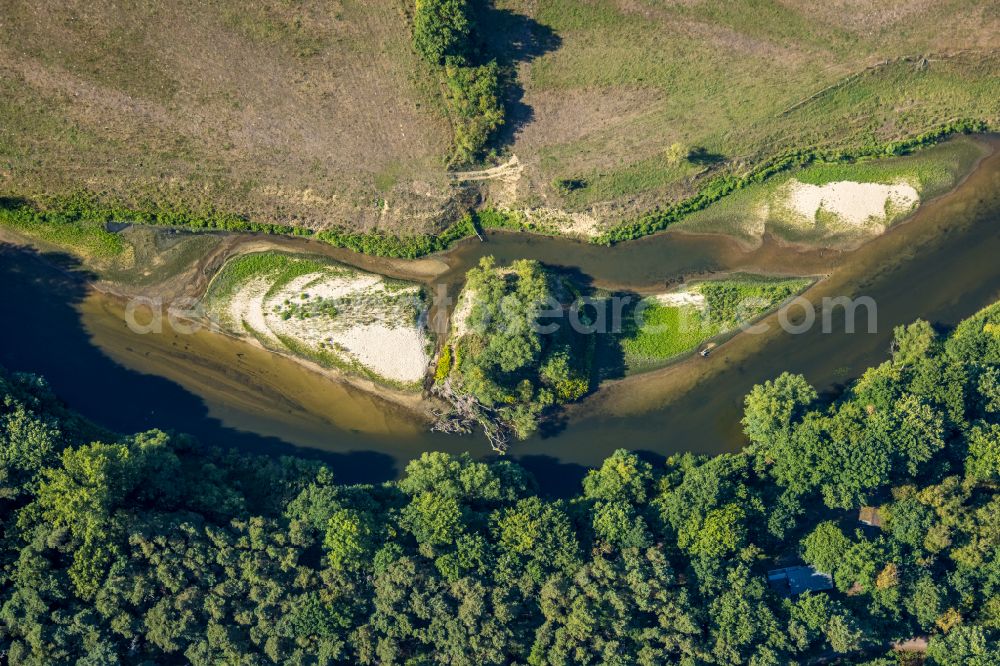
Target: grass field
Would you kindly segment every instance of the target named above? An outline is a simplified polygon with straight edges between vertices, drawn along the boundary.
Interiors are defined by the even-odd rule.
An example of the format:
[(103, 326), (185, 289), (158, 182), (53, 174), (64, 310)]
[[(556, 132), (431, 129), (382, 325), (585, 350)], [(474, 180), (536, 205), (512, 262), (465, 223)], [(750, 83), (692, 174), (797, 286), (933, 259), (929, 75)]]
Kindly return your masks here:
[[(853, 149), (871, 141), (893, 140), (956, 117), (971, 116), (996, 122), (1000, 92), (1000, 60), (992, 48), (1000, 15), (986, 3), (881, 3), (876, 7), (863, 2), (707, 2), (681, 3), (545, 0), (535, 3), (510, 1), (512, 7), (537, 7), (534, 16), (561, 36), (561, 47), (533, 62), (524, 100), (535, 109), (535, 117), (514, 143), (535, 192), (547, 202), (574, 209), (598, 207), (612, 222), (694, 191), (700, 178), (720, 170), (738, 170), (793, 148), (816, 147)], [(665, 151), (674, 142), (705, 149), (701, 161), (670, 166)], [(580, 178), (588, 185), (564, 196), (548, 184), (559, 178)], [(928, 53), (928, 60), (900, 60), (866, 71), (874, 63)], [(843, 83), (803, 103), (799, 102), (838, 83)]]
[(728, 279), (702, 282), (689, 287), (683, 292), (647, 297), (640, 303), (641, 310), (626, 318), (620, 341), (628, 373), (655, 368), (682, 354), (690, 352), (709, 339), (734, 330), (741, 325), (750, 322), (806, 288), (811, 281), (807, 279), (786, 279), (755, 276), (735, 276)]
[(64, 193), (85, 187), (114, 200), (140, 205), (149, 201), (195, 209), (214, 207), (258, 218), (322, 227), (337, 220), (361, 229), (381, 225), (408, 232), (439, 218), (450, 197), (443, 166), (451, 135), (435, 80), (425, 73), (411, 49), (405, 6), (396, 0), (355, 1), (300, 0), (146, 3), (5, 1), (0, 32), (0, 189), (31, 195), (46, 191)]
[[(718, 173), (741, 173), (793, 148), (851, 149), (915, 134), (955, 118), (979, 118), (996, 127), (1000, 94), (1000, 58), (995, 45), (1000, 19), (995, 3), (976, 1), (755, 0), (737, 3), (714, 0), (668, 3), (651, 0), (497, 0), (484, 16), (487, 47), (513, 74), (505, 124), (496, 159), (518, 155), (518, 173), (494, 180), (449, 179), (446, 165), (452, 133), (436, 77), (421, 65), (411, 45), (408, 0), (269, 0), (163, 4), (10, 0), (4, 6), (0, 36), (0, 194), (31, 196), (88, 189), (110, 203), (234, 212), (260, 222), (411, 235), (441, 231), (471, 206), (547, 207), (589, 214), (612, 225), (689, 195)], [(688, 160), (668, 160), (667, 148), (676, 143), (695, 151)], [(583, 185), (566, 192), (555, 184), (568, 179)]]

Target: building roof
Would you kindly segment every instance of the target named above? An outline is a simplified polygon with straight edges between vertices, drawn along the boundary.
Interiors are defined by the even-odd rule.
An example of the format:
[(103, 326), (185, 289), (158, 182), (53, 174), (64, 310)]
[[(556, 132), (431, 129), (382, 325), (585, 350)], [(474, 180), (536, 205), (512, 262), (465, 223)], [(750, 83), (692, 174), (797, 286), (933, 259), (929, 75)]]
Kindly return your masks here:
[(784, 596), (796, 596), (807, 591), (819, 591), (833, 589), (832, 577), (828, 574), (816, 571), (812, 566), (796, 566), (768, 571), (767, 575), (769, 587)]
[(879, 507), (861, 507), (859, 511), (858, 521), (863, 524), (875, 527), (882, 527), (883, 522)]

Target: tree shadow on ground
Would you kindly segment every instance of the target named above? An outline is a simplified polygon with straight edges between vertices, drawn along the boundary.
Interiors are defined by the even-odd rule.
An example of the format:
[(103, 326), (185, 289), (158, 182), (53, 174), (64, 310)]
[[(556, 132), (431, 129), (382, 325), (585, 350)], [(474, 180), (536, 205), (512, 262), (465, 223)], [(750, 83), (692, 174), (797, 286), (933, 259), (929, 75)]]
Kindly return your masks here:
[(551, 28), (536, 21), (532, 18), (506, 9), (498, 9), (489, 2), (479, 2), (477, 9), (477, 21), (484, 51), (488, 58), (495, 58), (503, 71), (505, 119), (504, 125), (498, 132), (494, 141), (495, 148), (511, 144), (517, 132), (533, 119), (533, 109), (523, 101), (525, 90), (518, 77), (518, 66), (531, 62), (535, 59), (560, 47), (562, 40)]
[(607, 309), (607, 330), (597, 337), (592, 381), (595, 386), (604, 380), (619, 379), (626, 377), (627, 369), (624, 352), (623, 341), (637, 335), (639, 326), (636, 321), (636, 310), (642, 299), (642, 295), (629, 291), (613, 293), (608, 299), (609, 305)]
[(29, 205), (30, 203), (28, 200), (22, 197), (14, 196), (0, 196), (0, 209), (5, 210), (15, 210)]
[(704, 166), (710, 166), (725, 162), (725, 156), (719, 153), (714, 153), (709, 151), (703, 147), (695, 147), (688, 152), (687, 160), (693, 164)]

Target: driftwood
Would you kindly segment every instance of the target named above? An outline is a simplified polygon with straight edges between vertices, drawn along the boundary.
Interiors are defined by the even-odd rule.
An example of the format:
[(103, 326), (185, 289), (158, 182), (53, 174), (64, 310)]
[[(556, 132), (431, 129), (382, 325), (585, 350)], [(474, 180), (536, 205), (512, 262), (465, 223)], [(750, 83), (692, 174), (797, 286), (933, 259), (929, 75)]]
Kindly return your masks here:
[(472, 432), (477, 424), (481, 427), (493, 450), (501, 454), (507, 451), (510, 435), (509, 430), (499, 419), (495, 410), (484, 405), (474, 396), (456, 391), (450, 378), (432, 388), (432, 393), (442, 398), (451, 405), (451, 409), (447, 411), (432, 410), (435, 420), (431, 427), (432, 431), (467, 434)]

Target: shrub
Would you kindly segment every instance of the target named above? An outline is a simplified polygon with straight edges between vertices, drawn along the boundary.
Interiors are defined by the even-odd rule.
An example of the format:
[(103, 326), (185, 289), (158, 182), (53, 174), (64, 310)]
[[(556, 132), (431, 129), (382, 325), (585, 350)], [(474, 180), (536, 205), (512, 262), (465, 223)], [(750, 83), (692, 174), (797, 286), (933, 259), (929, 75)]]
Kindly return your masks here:
[(445, 66), (448, 104), (453, 116), (456, 157), (460, 160), (470, 160), (479, 156), (493, 132), (504, 123), (503, 107), (500, 100), (499, 68), (495, 60), (477, 67), (465, 66), (463, 61), (449, 58)]
[(450, 345), (445, 345), (438, 359), (435, 371), (434, 379), (435, 383), (443, 382), (447, 377), (451, 370), (452, 364), (452, 353)]
[(676, 142), (669, 146), (665, 152), (665, 156), (668, 163), (672, 165), (676, 165), (687, 159), (690, 152), (690, 150), (686, 145)]
[(589, 391), (589, 381), (574, 370), (569, 355), (566, 351), (561, 350), (551, 354), (540, 369), (540, 375), (543, 382), (552, 387), (558, 402), (563, 403), (575, 401), (583, 397)]
[(442, 65), (448, 57), (463, 57), (467, 53), (472, 25), (469, 6), (466, 0), (416, 0), (413, 22), (413, 39), (415, 48), (424, 59), (433, 64)]

